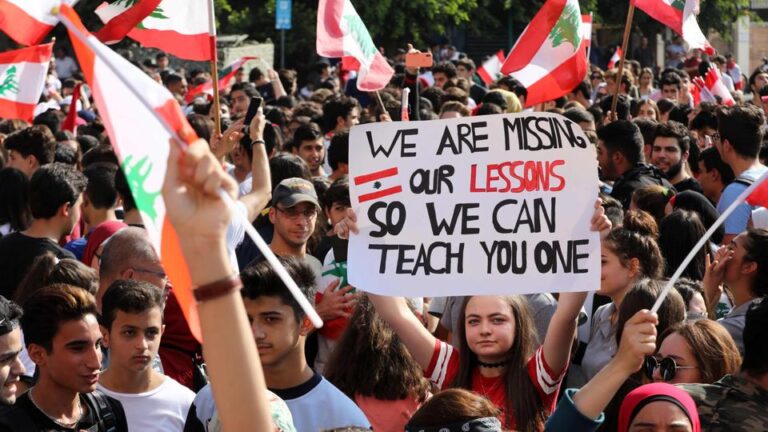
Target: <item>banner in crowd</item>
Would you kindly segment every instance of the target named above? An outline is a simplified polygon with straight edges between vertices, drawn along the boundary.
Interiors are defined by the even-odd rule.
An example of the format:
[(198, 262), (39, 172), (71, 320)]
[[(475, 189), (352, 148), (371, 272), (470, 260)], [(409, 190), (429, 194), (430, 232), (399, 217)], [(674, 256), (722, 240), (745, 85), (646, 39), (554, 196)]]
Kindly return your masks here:
[(10, 119), (21, 119), (29, 122), (33, 120), (35, 106), (39, 102), (43, 89), (52, 54), (53, 43), (49, 43), (7, 52), (0, 53), (0, 117)]
[(0, 29), (10, 36), (13, 40), (22, 45), (38, 45), (59, 21), (51, 13), (52, 9), (63, 3), (73, 6), (78, 0), (0, 0)]
[[(183, 59), (198, 61), (208, 61), (213, 58), (212, 47), (210, 41), (208, 0), (162, 0), (155, 10), (128, 33), (129, 37), (135, 40), (145, 47), (156, 48)], [(126, 2), (116, 2), (112, 3), (104, 3), (96, 9), (96, 13), (106, 25), (124, 13), (131, 6)]]
[(598, 233), (589, 231), (598, 189), (596, 152), (579, 126), (561, 116), (547, 113), (488, 116), (419, 122), (396, 122), (361, 125), (351, 129), (350, 178), (351, 201), (357, 215), (360, 234), (351, 236), (348, 257), (348, 275), (350, 284), (364, 290), (381, 294), (404, 296), (442, 296), (480, 294), (516, 294), (590, 290), (599, 287), (600, 265), (600, 245)]

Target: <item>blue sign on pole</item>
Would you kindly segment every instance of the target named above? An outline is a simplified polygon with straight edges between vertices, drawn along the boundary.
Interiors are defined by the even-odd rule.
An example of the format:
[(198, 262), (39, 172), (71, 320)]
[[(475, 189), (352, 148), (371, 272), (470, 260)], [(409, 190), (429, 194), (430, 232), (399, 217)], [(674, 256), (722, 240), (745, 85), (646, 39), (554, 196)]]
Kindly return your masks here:
[(292, 17), (291, 13), (292, 7), (292, 0), (276, 0), (276, 29), (281, 30), (290, 30), (292, 27)]

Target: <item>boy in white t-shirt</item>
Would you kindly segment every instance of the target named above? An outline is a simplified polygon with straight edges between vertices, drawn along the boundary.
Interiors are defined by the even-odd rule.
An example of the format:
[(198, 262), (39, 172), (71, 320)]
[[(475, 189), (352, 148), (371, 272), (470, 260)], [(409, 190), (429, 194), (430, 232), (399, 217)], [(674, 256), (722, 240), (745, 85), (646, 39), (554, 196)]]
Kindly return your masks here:
[(164, 293), (157, 286), (137, 280), (118, 280), (110, 285), (102, 299), (102, 321), (104, 336), (103, 344), (109, 349), (110, 363), (108, 370), (101, 375), (97, 388), (111, 397), (120, 401), (125, 411), (130, 431), (156, 431), (179, 432), (183, 430), (186, 417), (195, 394), (171, 378), (159, 373), (152, 368), (152, 361), (157, 355), (164, 326), (163, 321)]

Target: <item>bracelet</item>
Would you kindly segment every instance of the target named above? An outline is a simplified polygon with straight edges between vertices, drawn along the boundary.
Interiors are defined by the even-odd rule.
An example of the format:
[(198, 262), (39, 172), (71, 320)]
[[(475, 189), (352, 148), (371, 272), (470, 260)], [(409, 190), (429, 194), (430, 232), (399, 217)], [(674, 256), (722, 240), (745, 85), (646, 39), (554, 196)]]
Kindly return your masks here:
[(193, 289), (193, 295), (196, 301), (200, 303), (216, 299), (222, 297), (238, 290), (243, 286), (238, 273), (236, 273), (223, 279), (206, 284)]
[(260, 144), (265, 145), (265, 140), (262, 139), (252, 140), (252, 145)]

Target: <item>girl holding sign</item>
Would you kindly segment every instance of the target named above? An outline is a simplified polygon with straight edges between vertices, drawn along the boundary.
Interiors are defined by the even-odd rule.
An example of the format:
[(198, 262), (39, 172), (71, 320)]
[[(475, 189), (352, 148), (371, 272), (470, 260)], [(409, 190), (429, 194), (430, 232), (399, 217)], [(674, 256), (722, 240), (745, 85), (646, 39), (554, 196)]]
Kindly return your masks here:
[[(537, 346), (536, 329), (525, 300), (518, 296), (471, 296), (466, 298), (460, 313), (460, 345), (454, 347), (434, 337), (409, 309), (404, 298), (368, 294), (380, 316), (386, 320), (399, 336), (414, 359), (424, 370), (427, 377), (439, 388), (455, 387), (468, 389), (485, 396), (501, 410), (500, 418), (506, 430), (541, 430), (548, 415), (554, 407), (561, 381), (568, 363), (576, 325), (576, 320), (587, 293), (562, 293), (542, 346)], [(607, 233), (611, 226), (597, 201), (591, 229)]]

